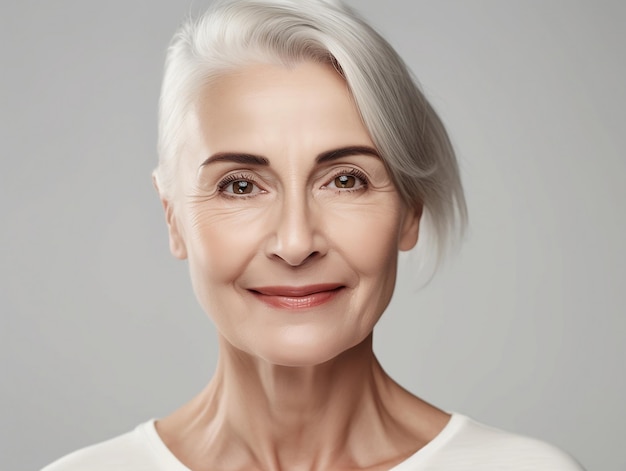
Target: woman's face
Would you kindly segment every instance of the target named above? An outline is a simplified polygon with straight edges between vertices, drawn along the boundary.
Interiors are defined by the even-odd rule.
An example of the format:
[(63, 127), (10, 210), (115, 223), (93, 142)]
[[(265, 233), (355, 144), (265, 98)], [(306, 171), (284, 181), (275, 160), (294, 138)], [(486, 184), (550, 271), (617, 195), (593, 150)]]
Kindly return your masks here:
[(222, 336), (231, 346), (272, 363), (289, 366), (315, 365), (330, 359), (367, 338), (389, 301), (394, 288), (398, 250), (409, 250), (417, 241), (419, 218), (416, 212), (405, 208), (359, 116), (346, 84), (332, 67), (305, 62), (291, 69), (270, 65), (255, 65), (224, 77), (205, 89), (186, 128), (187, 136), (178, 171), (176, 196), (166, 204), (172, 252), (179, 258), (188, 258), (193, 287), (200, 303), (213, 320)]

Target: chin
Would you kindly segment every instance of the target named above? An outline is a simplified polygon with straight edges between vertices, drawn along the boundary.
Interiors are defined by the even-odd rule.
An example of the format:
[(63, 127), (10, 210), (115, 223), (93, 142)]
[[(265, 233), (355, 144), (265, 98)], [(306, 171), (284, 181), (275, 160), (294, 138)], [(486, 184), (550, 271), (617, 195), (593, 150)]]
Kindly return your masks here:
[(279, 338), (273, 338), (271, 342), (267, 343), (255, 354), (271, 364), (288, 367), (309, 367), (323, 364), (339, 356), (359, 343), (363, 339), (352, 337), (348, 339), (335, 335), (329, 335), (322, 337), (314, 335), (295, 335), (291, 332), (291, 335), (283, 335)]

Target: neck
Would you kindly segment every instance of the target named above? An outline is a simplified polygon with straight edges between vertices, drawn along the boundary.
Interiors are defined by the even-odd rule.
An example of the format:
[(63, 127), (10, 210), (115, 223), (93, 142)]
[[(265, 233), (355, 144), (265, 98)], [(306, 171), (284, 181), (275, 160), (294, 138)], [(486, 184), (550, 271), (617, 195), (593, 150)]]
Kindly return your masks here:
[[(179, 437), (187, 443), (202, 442), (201, 447), (221, 463), (230, 462), (232, 469), (243, 469), (302, 470), (364, 467), (362, 463), (390, 465), (401, 460), (431, 439), (445, 423), (427, 426), (424, 417), (434, 409), (403, 390), (387, 376), (378, 363), (372, 351), (372, 337), (368, 336), (363, 342), (324, 364), (307, 367), (287, 367), (269, 364), (235, 349), (222, 339), (220, 347), (220, 357), (215, 375), (204, 391), (180, 411)], [(197, 448), (181, 454), (197, 456), (189, 461), (195, 463), (213, 461), (207, 457), (200, 458)], [(203, 469), (197, 463), (192, 469)], [(417, 412), (422, 420), (414, 420)]]

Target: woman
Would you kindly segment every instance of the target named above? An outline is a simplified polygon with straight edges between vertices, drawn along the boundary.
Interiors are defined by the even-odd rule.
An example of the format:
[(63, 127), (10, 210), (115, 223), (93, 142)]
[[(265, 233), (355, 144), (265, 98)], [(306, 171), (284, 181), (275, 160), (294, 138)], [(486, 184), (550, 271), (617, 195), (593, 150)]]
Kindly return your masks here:
[(342, 4), (321, 0), (233, 1), (220, 2), (199, 19), (182, 26), (169, 49), (161, 98), (159, 151), (160, 161), (153, 178), (165, 211), (172, 255), (188, 260), (192, 283), (199, 302), (218, 328), (220, 356), (214, 377), (196, 398), (165, 418), (141, 424), (132, 432), (74, 453), (49, 466), (45, 470), (295, 470), (367, 469), (372, 470), (581, 470), (574, 460), (550, 445), (483, 426), (461, 415), (444, 412), (405, 391), (384, 372), (372, 352), (372, 330), (392, 297), (398, 252), (414, 248), (424, 227), (432, 229), (434, 244), (426, 249), (439, 260), (464, 226), (466, 213), (456, 161), (443, 126), (390, 46)]

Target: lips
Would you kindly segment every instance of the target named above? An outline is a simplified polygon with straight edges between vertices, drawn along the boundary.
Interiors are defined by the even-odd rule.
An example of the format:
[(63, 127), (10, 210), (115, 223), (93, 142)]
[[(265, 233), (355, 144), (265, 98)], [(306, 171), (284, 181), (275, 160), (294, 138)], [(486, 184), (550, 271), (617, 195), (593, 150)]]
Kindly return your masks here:
[(337, 296), (342, 290), (345, 287), (341, 284), (330, 283), (326, 284), (319, 284), (296, 287), (292, 286), (267, 286), (248, 289), (253, 295), (266, 304), (276, 308), (287, 309), (305, 309), (315, 307), (329, 302)]

